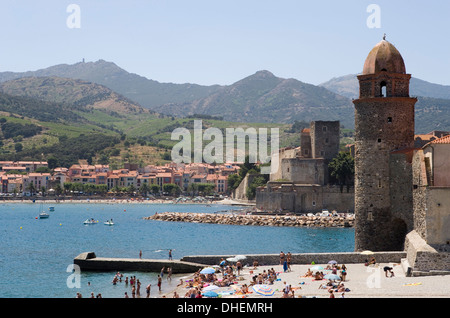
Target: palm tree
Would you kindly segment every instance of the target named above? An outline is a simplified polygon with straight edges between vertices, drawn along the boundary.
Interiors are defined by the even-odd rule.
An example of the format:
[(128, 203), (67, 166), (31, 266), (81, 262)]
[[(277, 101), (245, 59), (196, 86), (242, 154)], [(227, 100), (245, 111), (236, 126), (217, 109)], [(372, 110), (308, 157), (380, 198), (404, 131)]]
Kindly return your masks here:
[(148, 183), (143, 183), (139, 189), (139, 191), (143, 196), (147, 196), (147, 194), (150, 190), (150, 186), (149, 188)]
[(36, 191), (36, 189), (33, 182), (30, 182), (27, 186), (26, 188), (29, 192), (30, 190), (31, 196), (33, 196), (35, 191)]

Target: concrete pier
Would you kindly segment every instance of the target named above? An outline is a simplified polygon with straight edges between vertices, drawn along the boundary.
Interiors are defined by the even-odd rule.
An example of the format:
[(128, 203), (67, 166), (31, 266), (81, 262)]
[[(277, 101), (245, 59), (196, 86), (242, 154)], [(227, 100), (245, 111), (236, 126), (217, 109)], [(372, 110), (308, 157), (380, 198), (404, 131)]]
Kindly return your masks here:
[(163, 267), (167, 268), (171, 266), (173, 274), (193, 273), (205, 267), (206, 265), (202, 264), (177, 260), (146, 259), (124, 258), (109, 258), (97, 257), (94, 252), (85, 252), (74, 258), (74, 264), (79, 266), (81, 270), (88, 271), (131, 271), (154, 272), (160, 272)]
[[(79, 265), (81, 270), (92, 271), (135, 271), (160, 272), (163, 267), (172, 267), (173, 273), (193, 273), (205, 267), (219, 264), (221, 259), (226, 259), (235, 255), (208, 255), (186, 256), (179, 260), (144, 259), (122, 258), (106, 258), (96, 257), (95, 252), (87, 252), (79, 255), (74, 259), (74, 264)], [(310, 264), (313, 262), (317, 264), (325, 264), (331, 260), (335, 260), (340, 264), (362, 263), (374, 256), (378, 263), (401, 263), (402, 259), (406, 258), (406, 252), (400, 251), (396, 252), (374, 252), (373, 255), (362, 255), (357, 252), (317, 253), (310, 253), (292, 254), (292, 264)], [(252, 265), (255, 260), (261, 265), (279, 265), (279, 254), (251, 254), (245, 255), (246, 259), (242, 260), (243, 265)]]

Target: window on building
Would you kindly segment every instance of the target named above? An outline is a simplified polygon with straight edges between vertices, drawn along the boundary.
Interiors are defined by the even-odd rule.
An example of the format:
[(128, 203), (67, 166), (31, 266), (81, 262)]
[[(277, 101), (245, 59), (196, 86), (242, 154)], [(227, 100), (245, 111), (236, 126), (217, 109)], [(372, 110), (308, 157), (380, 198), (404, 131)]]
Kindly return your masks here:
[(385, 83), (384, 81), (380, 83), (380, 96), (383, 97), (387, 97), (386, 85), (386, 81)]

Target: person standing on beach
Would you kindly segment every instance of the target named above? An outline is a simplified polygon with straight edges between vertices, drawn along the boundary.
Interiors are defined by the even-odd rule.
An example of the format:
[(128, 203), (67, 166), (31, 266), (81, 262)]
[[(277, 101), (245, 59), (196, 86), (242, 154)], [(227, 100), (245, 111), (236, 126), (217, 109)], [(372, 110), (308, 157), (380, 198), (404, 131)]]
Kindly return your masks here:
[(239, 261), (237, 261), (236, 265), (237, 271), (237, 275), (240, 276), (240, 272), (242, 268), (242, 263)]
[(151, 284), (148, 284), (147, 288), (146, 286), (146, 291), (147, 295), (146, 298), (150, 298), (151, 286)]
[(284, 255), (283, 251), (281, 251), (280, 254), (279, 258), (280, 256), (280, 265), (283, 265), (285, 257), (285, 253)]
[(140, 250), (139, 254), (139, 258), (142, 259), (142, 250)]
[(169, 252), (169, 260), (172, 260), (172, 249), (170, 249)]
[(286, 260), (287, 262), (287, 269), (290, 273), (291, 269), (291, 263), (292, 255), (290, 251), (289, 253), (288, 251)]

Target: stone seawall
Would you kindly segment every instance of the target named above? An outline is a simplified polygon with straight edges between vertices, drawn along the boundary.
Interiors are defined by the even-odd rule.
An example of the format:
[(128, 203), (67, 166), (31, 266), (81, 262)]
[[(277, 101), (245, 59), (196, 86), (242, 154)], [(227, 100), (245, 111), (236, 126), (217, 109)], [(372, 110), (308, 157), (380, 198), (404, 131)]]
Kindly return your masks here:
[(114, 258), (97, 257), (94, 252), (85, 252), (74, 258), (74, 264), (79, 266), (81, 270), (86, 271), (129, 271), (152, 272), (160, 272), (162, 267), (166, 268), (171, 267), (174, 274), (187, 273), (192, 273), (201, 269), (206, 265), (192, 262), (173, 260), (151, 259)]
[(165, 212), (155, 214), (143, 219), (152, 220), (179, 222), (206, 223), (217, 224), (240, 225), (265, 226), (303, 227), (354, 227), (354, 216), (342, 216), (328, 217), (310, 216), (302, 215), (298, 216), (278, 215), (243, 215), (221, 214), (193, 213), (169, 212)]
[[(365, 261), (374, 257), (378, 263), (400, 263), (402, 259), (406, 257), (406, 252), (402, 251), (395, 251), (393, 252), (375, 252), (371, 255), (363, 255), (358, 252), (347, 252), (313, 253), (308, 253), (292, 254), (291, 264), (312, 264), (313, 262), (316, 264), (327, 264), (329, 261), (334, 260), (339, 264), (346, 264), (365, 263)], [(243, 254), (247, 257), (241, 261), (244, 265), (252, 265), (253, 261), (257, 261), (259, 265), (279, 265), (280, 261), (279, 254)], [(198, 255), (194, 256), (186, 256), (181, 259), (182, 261), (212, 265), (218, 265), (222, 258), (225, 259), (236, 256), (234, 255)]]

